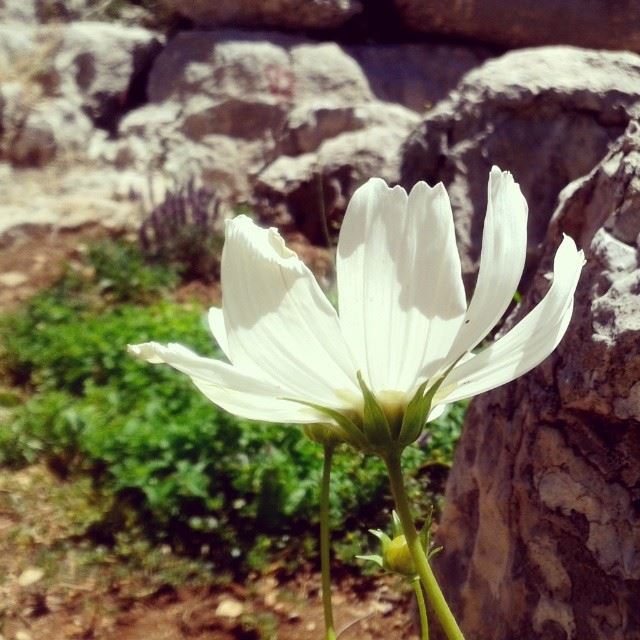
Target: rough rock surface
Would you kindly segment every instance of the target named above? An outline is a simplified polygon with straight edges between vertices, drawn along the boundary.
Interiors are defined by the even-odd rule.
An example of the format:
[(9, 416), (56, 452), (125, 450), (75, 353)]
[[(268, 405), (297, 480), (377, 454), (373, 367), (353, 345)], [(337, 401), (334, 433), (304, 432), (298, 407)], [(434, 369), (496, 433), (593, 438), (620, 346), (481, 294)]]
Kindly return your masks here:
[(188, 3), (177, 0), (163, 0), (167, 7), (203, 26), (266, 27), (277, 27), (283, 29), (325, 29), (338, 27), (363, 9), (360, 0), (262, 0), (258, 3), (253, 0), (192, 0)]
[(447, 0), (393, 0), (407, 27), (424, 32), (458, 36), (508, 47), (518, 47), (534, 45), (568, 44), (586, 47), (622, 50), (627, 49), (640, 52), (640, 5), (632, 0), (613, 2), (606, 0), (592, 0), (586, 4), (583, 0), (513, 0), (509, 2), (502, 0), (465, 0), (461, 2), (451, 2)]
[(421, 113), (445, 97), (463, 75), (475, 67), (479, 66), (490, 54), (484, 49), (442, 44), (411, 43), (413, 44), (375, 45), (354, 45), (346, 47), (346, 51), (355, 59), (362, 69), (376, 98), (380, 100), (397, 103)]
[[(426, 46), (381, 48), (379, 60), (373, 47), (344, 48), (336, 44), (271, 33), (221, 30), (183, 32), (174, 37), (156, 60), (149, 77), (148, 92), (151, 103), (128, 114), (120, 123), (118, 140), (107, 153), (111, 161), (124, 168), (157, 169), (179, 176), (194, 175), (214, 185), (222, 198), (255, 204), (268, 221), (301, 221), (299, 194), (312, 193), (316, 204), (319, 175), (334, 176), (338, 166), (342, 177), (339, 195), (330, 199), (336, 203), (350, 196), (358, 181), (372, 174), (382, 174), (392, 181), (399, 179), (399, 147), (419, 119), (412, 107), (421, 108), (440, 97), (469, 68), (481, 60), (481, 54), (465, 53), (457, 47)], [(400, 61), (406, 49), (413, 63), (401, 74), (382, 72), (390, 60)], [(419, 62), (418, 51), (428, 58), (431, 51), (435, 52), (441, 70), (430, 83), (437, 61)], [(317, 214), (317, 207), (309, 206), (305, 221)], [(302, 225), (308, 230), (319, 229), (320, 221)], [(448, 76), (444, 71), (448, 50), (451, 54)], [(324, 242), (324, 236), (315, 234), (308, 239)]]
[(529, 204), (529, 249), (533, 254), (543, 237), (560, 191), (565, 185), (590, 171), (605, 154), (608, 144), (623, 132), (640, 98), (640, 56), (630, 53), (599, 52), (566, 47), (544, 47), (513, 52), (489, 61), (465, 75), (455, 90), (426, 115), (405, 145), (401, 181), (407, 188), (421, 178), (433, 183), (442, 180), (448, 188), (456, 217), (456, 227), (463, 250), (463, 268), (467, 276), (475, 271), (486, 205), (487, 177), (492, 164), (511, 171), (521, 185)]
[(342, 134), (324, 142), (316, 151), (297, 156), (280, 156), (257, 177), (254, 190), (254, 205), (259, 216), (268, 224), (301, 231), (306, 237), (319, 244), (328, 243), (328, 237), (336, 233), (348, 202), (355, 189), (372, 176), (380, 177), (391, 183), (396, 182), (399, 171), (401, 145), (417, 118), (415, 114), (413, 123), (404, 113), (405, 119), (396, 118), (392, 125), (375, 125)]
[(124, 111), (138, 98), (133, 88), (142, 78), (160, 47), (160, 40), (156, 34), (141, 28), (89, 22), (36, 26), (17, 24), (0, 25), (0, 62), (4, 68), (0, 87), (0, 157), (20, 166), (42, 166), (61, 154), (82, 154), (96, 134), (94, 126), (111, 128)]
[(640, 553), (640, 297), (638, 291), (640, 280), (640, 126), (634, 121), (602, 162), (586, 177), (570, 185), (561, 195), (560, 205), (552, 221), (535, 282), (518, 316), (537, 302), (549, 286), (544, 274), (551, 270), (552, 257), (563, 233), (570, 234), (585, 250), (587, 261), (578, 289), (572, 323), (557, 350), (541, 366), (517, 381), (473, 401), (447, 487), (445, 509), (437, 538), (446, 547), (436, 566), (467, 636), (476, 640), (596, 639), (633, 640), (640, 638)]

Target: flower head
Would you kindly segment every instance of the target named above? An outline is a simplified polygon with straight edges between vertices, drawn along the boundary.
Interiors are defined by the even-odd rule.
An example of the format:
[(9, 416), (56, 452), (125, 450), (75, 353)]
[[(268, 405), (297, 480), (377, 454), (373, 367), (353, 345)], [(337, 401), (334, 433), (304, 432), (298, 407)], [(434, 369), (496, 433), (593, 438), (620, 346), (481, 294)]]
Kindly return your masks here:
[[(566, 235), (556, 253), (552, 285), (541, 302), (501, 338), (479, 351), (475, 351), (499, 321), (512, 300), (523, 271), (526, 252), (527, 204), (511, 175), (494, 167), (490, 174), (479, 272), (473, 297), (466, 303), (450, 202), (444, 186), (418, 182), (408, 195), (402, 187), (389, 188), (383, 180), (371, 179), (354, 193), (344, 218), (337, 248), (338, 314), (306, 267), (275, 230), (260, 228), (244, 215), (228, 221), (221, 265), (222, 307), (209, 310), (210, 329), (229, 362), (201, 357), (181, 345), (149, 343), (130, 346), (130, 352), (150, 362), (164, 362), (189, 375), (199, 390), (220, 407), (245, 418), (294, 423), (328, 423), (342, 439), (362, 448), (370, 447), (372, 438), (411, 441), (419, 435), (420, 429), (449, 403), (493, 389), (529, 371), (547, 357), (560, 341), (570, 321), (575, 291), (585, 256)], [(377, 430), (384, 421), (383, 434)]]

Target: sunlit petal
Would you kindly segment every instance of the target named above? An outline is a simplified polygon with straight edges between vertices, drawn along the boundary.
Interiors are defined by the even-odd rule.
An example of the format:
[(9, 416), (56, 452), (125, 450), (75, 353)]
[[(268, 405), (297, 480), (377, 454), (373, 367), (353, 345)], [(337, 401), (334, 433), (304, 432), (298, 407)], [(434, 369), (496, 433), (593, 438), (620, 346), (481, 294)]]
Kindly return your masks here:
[(130, 353), (151, 363), (164, 363), (191, 377), (197, 388), (216, 404), (241, 417), (269, 421), (300, 422), (320, 422), (326, 419), (308, 408), (293, 402), (283, 399), (284, 390), (240, 371), (231, 365), (212, 359), (199, 356), (182, 345), (176, 344), (163, 345), (153, 342), (129, 346)]
[(424, 183), (416, 184), (409, 197), (401, 187), (390, 188), (381, 180), (374, 178), (358, 189), (349, 204), (342, 227), (338, 247), (337, 266), (340, 318), (343, 331), (373, 391), (393, 389), (411, 391), (423, 370), (431, 362), (442, 358), (447, 352), (464, 313), (465, 303), (449, 198), (442, 184), (432, 188)]
[(286, 245), (275, 229), (262, 229), (245, 216), (239, 216), (228, 223), (222, 261), (223, 312), (228, 342), (229, 357), (234, 364), (288, 390), (287, 396), (300, 398), (330, 407), (342, 407), (341, 393), (358, 393), (355, 378), (356, 369), (341, 332), (336, 313), (309, 270)]
[(209, 309), (208, 318), (208, 323), (212, 334), (220, 348), (227, 357), (229, 357), (229, 347), (223, 312), (221, 308), (213, 307)]
[(449, 361), (453, 361), (466, 351), (470, 351), (482, 341), (505, 313), (517, 289), (523, 271), (526, 255), (527, 204), (518, 185), (509, 172), (501, 172), (495, 165), (490, 172), (488, 188), (488, 201), (483, 233), (480, 266), (475, 289), (462, 325), (449, 355)]
[(553, 282), (545, 297), (527, 316), (501, 338), (482, 351), (454, 368), (448, 377), (441, 393), (449, 402), (476, 395), (506, 383), (529, 371), (545, 359), (556, 347), (565, 333), (571, 319), (574, 295), (584, 260), (584, 252), (578, 251), (573, 240), (566, 235), (555, 256)]

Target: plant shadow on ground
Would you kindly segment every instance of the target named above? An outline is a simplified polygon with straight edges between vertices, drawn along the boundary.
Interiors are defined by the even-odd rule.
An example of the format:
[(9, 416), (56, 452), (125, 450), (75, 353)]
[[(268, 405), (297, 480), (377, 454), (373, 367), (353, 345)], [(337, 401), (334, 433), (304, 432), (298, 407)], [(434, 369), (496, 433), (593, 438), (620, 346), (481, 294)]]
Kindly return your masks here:
[[(89, 247), (82, 259), (66, 269), (56, 284), (1, 320), (0, 373), (0, 462), (8, 479), (35, 473), (29, 482), (51, 489), (40, 496), (40, 509), (54, 509), (44, 524), (64, 520), (62, 541), (48, 544), (43, 533), (25, 534), (24, 521), (17, 528), (9, 523), (12, 541), (26, 534), (31, 554), (33, 540), (45, 540), (30, 562), (43, 569), (51, 584), (66, 582), (57, 574), (75, 561), (74, 570), (90, 576), (95, 566), (108, 583), (94, 589), (108, 592), (114, 580), (142, 584), (142, 596), (133, 588), (132, 602), (149, 597), (175, 598), (181, 584), (199, 585), (208, 593), (212, 584), (234, 584), (250, 575), (270, 576), (277, 566), (278, 584), (287, 576), (309, 576), (316, 562), (317, 497), (322, 450), (305, 438), (297, 427), (243, 421), (218, 410), (195, 391), (187, 378), (164, 367), (150, 367), (127, 356), (126, 343), (150, 340), (182, 342), (202, 354), (217, 355), (204, 321), (204, 308), (198, 303), (177, 302), (173, 294), (179, 281), (174, 268), (149, 263), (135, 245), (120, 241), (104, 241)], [(367, 529), (388, 526), (390, 501), (384, 470), (378, 461), (345, 451), (336, 456), (333, 478), (332, 516), (338, 577), (348, 581), (354, 572), (354, 555), (370, 551)], [(438, 503), (464, 412), (462, 404), (433, 426), (419, 446), (409, 449), (405, 460), (412, 499), (424, 515), (432, 501)], [(245, 612), (230, 626), (247, 629), (257, 637), (270, 637), (271, 609)], [(7, 567), (7, 575), (16, 578), (25, 567)], [(69, 584), (82, 582), (71, 572)], [(12, 496), (15, 489), (3, 489), (3, 496)]]

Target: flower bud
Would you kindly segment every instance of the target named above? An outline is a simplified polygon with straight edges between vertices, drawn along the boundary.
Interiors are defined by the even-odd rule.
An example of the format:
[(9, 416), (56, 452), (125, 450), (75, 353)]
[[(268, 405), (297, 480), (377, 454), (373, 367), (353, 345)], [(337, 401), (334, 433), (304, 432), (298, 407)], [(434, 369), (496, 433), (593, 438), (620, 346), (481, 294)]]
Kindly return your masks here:
[(306, 436), (312, 441), (323, 446), (336, 446), (344, 442), (344, 439), (338, 431), (333, 425), (326, 423), (312, 423), (304, 425), (303, 430)]
[(412, 577), (416, 575), (416, 570), (404, 533), (392, 539), (385, 547), (383, 551), (383, 559), (384, 565), (388, 570), (408, 577)]

